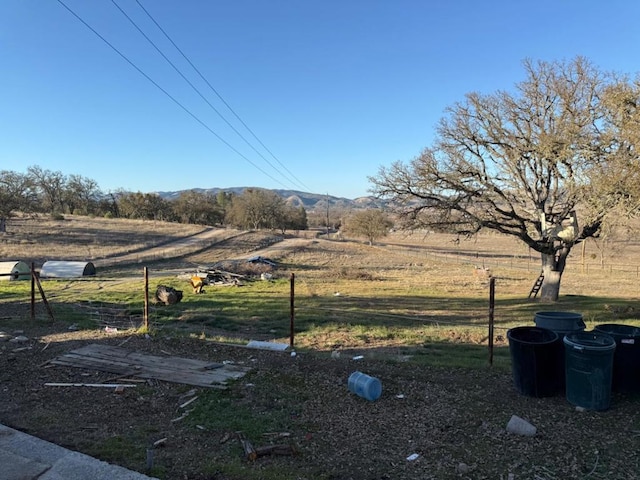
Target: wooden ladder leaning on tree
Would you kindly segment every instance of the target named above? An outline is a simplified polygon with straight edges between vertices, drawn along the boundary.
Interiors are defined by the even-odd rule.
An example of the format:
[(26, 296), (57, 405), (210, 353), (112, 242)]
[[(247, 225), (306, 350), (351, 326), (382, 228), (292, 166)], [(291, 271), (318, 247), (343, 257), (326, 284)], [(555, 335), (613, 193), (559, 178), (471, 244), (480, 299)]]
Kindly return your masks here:
[(536, 280), (530, 292), (528, 297), (529, 299), (534, 298), (536, 297), (543, 283), (544, 279), (544, 272), (541, 272), (539, 276)]

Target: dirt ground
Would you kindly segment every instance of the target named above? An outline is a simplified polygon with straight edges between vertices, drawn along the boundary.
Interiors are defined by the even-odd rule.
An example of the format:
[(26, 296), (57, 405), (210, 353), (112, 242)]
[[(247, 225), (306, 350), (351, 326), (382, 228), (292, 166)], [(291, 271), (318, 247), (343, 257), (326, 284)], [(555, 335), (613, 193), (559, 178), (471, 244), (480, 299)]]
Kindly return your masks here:
[[(165, 479), (239, 479), (246, 478), (349, 479), (557, 479), (600, 478), (633, 479), (639, 475), (640, 419), (637, 399), (616, 395), (609, 412), (579, 412), (561, 396), (542, 399), (521, 396), (513, 387), (510, 373), (483, 367), (468, 369), (417, 368), (414, 364), (387, 356), (377, 358), (367, 351), (342, 352), (340, 358), (310, 353), (291, 354), (229, 346), (161, 333), (149, 337), (121, 332), (116, 335), (98, 331), (69, 332), (64, 325), (9, 325), (2, 326), (12, 339), (19, 335), (28, 338), (24, 343), (0, 342), (0, 419), (4, 424), (64, 446)], [(55, 366), (47, 363), (58, 356), (88, 343), (103, 343), (157, 355), (172, 355), (218, 362), (232, 362), (253, 368), (226, 391), (213, 394), (210, 390), (151, 380), (117, 394), (114, 389), (82, 387), (49, 387), (45, 382), (92, 383), (115, 382), (114, 375), (89, 369)], [(272, 444), (294, 445), (294, 456), (264, 456), (248, 462), (235, 435), (234, 426), (209, 428), (206, 419), (174, 421), (183, 414), (182, 403), (196, 395), (195, 402), (228, 400), (256, 421), (277, 413), (282, 422), (271, 435), (246, 434), (256, 448)], [(384, 394), (372, 403), (347, 391), (347, 378), (358, 369), (381, 379)], [(538, 428), (535, 437), (522, 437), (506, 432), (505, 426), (513, 414), (526, 418)], [(164, 439), (153, 451), (153, 470), (147, 470), (147, 451), (154, 442)], [(217, 415), (215, 404), (208, 414)], [(353, 359), (361, 352), (363, 359)]]

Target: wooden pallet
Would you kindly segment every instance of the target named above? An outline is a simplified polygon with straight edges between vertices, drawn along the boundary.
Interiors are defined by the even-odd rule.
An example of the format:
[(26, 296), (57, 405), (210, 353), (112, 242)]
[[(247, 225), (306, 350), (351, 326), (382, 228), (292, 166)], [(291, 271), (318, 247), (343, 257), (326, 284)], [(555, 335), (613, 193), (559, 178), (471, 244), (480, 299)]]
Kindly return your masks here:
[(104, 371), (125, 376), (133, 376), (145, 379), (154, 379), (177, 383), (213, 388), (224, 388), (227, 380), (242, 378), (251, 368), (230, 364), (215, 363), (186, 358), (169, 356), (165, 357), (145, 354), (114, 346), (95, 344), (91, 344), (69, 352), (51, 361), (51, 364)]

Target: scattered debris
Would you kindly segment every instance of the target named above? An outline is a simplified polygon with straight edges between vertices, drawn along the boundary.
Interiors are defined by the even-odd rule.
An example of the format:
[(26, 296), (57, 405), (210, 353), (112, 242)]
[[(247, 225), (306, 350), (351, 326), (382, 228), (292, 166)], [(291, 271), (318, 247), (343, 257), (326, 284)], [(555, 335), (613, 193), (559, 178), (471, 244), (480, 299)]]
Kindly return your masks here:
[(531, 424), (527, 421), (513, 414), (506, 427), (507, 432), (525, 436), (534, 436), (537, 430), (536, 427)]
[(285, 455), (289, 456), (297, 454), (297, 448), (292, 444), (283, 444), (269, 445), (255, 448), (242, 432), (236, 432), (236, 435), (244, 451), (246, 459), (254, 462), (257, 458), (269, 455)]
[(257, 459), (257, 454), (255, 449), (251, 443), (244, 435), (241, 431), (236, 434), (245, 454), (245, 456), (248, 460), (253, 461)]
[(112, 327), (106, 326), (104, 330), (107, 333), (118, 333), (118, 329), (116, 327)]
[(70, 331), (77, 331), (79, 330), (79, 326), (78, 325), (74, 323), (74, 324), (69, 325), (67, 329)]
[(198, 396), (194, 396), (194, 397), (180, 405), (179, 408), (184, 408), (192, 403), (199, 398)]
[(182, 415), (171, 420), (171, 423), (175, 423), (180, 421), (187, 417), (189, 415), (190, 411), (189, 409), (189, 411), (185, 411)]
[(252, 340), (247, 343), (246, 347), (253, 348), (270, 350), (279, 351), (284, 351), (290, 348), (288, 344), (279, 343), (266, 341), (260, 341)]
[(419, 454), (415, 453), (414, 453), (410, 455), (405, 459), (408, 461), (414, 461), (419, 458)]
[(153, 443), (153, 447), (164, 446), (167, 440), (167, 437), (165, 437), (158, 440)]
[(356, 360), (361, 360), (365, 357), (362, 355), (358, 355), (356, 356), (355, 356), (351, 359)]
[(260, 256), (255, 256), (248, 259), (247, 260), (248, 263), (252, 263), (257, 264), (255, 263), (263, 264), (274, 267), (278, 266), (277, 265), (277, 263), (270, 259)]

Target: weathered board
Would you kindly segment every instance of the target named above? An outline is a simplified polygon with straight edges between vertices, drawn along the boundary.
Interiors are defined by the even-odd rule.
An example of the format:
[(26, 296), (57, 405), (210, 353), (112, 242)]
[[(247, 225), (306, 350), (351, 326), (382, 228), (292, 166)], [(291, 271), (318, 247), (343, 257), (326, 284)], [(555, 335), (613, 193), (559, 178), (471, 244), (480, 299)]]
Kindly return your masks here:
[(215, 363), (186, 358), (169, 356), (163, 357), (141, 353), (119, 347), (99, 344), (91, 344), (69, 352), (52, 360), (52, 364), (104, 371), (125, 376), (134, 376), (146, 379), (154, 379), (197, 386), (215, 388), (223, 388), (228, 380), (242, 378), (251, 368), (232, 364)]

